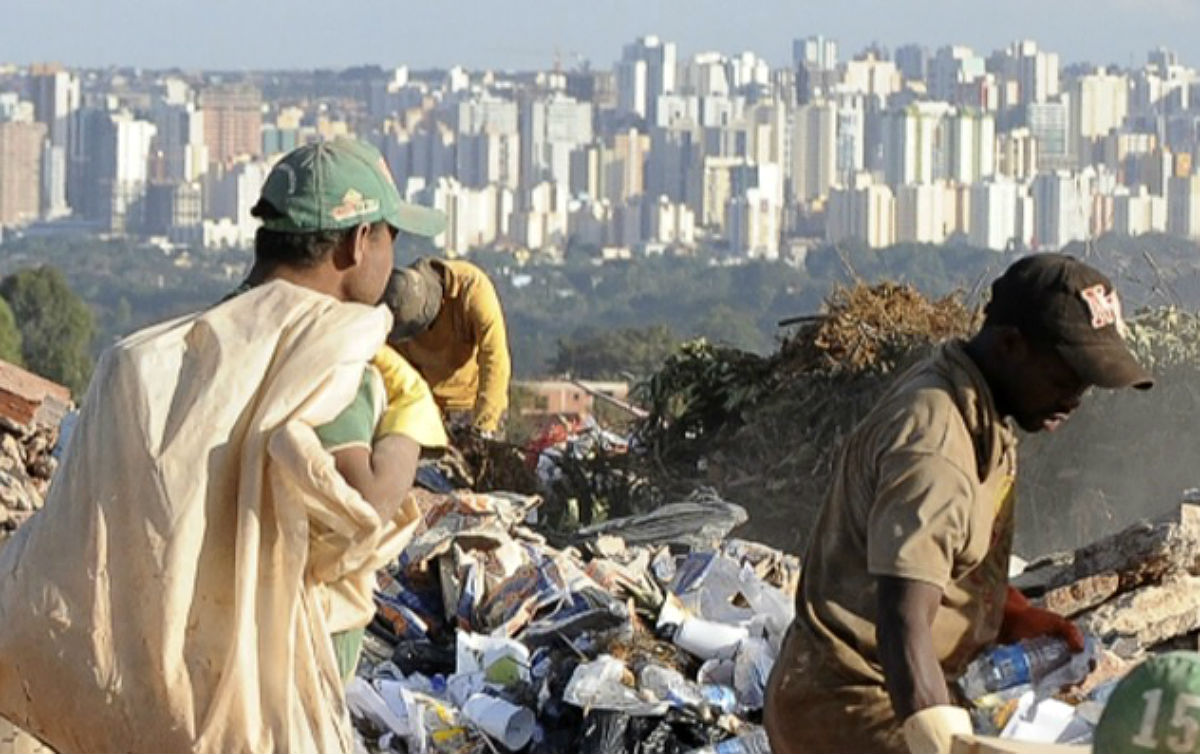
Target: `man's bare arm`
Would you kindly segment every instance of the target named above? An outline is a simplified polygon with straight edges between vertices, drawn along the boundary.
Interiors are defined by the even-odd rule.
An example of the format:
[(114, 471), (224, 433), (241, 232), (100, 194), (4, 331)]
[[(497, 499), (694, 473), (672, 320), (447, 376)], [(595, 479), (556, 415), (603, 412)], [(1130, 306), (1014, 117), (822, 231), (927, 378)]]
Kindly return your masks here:
[(878, 579), (876, 638), (887, 688), (898, 720), (905, 720), (915, 712), (928, 707), (950, 703), (944, 675), (933, 648), (931, 626), (942, 597), (942, 590), (935, 585), (903, 578), (884, 576)]

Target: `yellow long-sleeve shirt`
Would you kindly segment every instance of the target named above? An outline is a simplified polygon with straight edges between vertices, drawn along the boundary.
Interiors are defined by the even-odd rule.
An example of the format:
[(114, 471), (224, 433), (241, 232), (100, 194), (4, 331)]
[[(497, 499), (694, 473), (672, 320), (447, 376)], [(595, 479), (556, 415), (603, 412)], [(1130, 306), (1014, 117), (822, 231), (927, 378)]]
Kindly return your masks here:
[(399, 351), (421, 374), (429, 384), (439, 406), (445, 411), (472, 411), (474, 425), (485, 431), (496, 430), (507, 406), (511, 367), (504, 316), (494, 286), (483, 271), (469, 262), (458, 260), (430, 260), (442, 277), (443, 289), (442, 308), (429, 330), (399, 345)]

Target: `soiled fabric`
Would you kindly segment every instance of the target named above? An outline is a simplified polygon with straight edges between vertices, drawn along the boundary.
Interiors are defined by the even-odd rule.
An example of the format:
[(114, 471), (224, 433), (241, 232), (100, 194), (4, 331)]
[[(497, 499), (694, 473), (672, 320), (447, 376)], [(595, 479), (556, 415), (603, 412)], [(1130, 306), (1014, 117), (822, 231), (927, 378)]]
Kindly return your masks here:
[(352, 400), (368, 363), (391, 327), (385, 309), (344, 303), (280, 280), (251, 290), (214, 308), (140, 331), (107, 350), (98, 365), (68, 451), (43, 507), (0, 554), (0, 712), (61, 751), (349, 751), (353, 740), (330, 632), (361, 623), (360, 611), (330, 597), (339, 584), (359, 581), (402, 550), (416, 523), (414, 506), (406, 505), (395, 520), (386, 521), (341, 478), (313, 429), (335, 418)]
[(782, 754), (841, 754), (845, 752), (869, 752), (883, 754), (908, 754), (900, 723), (896, 718), (888, 695), (883, 685), (842, 677), (839, 667), (828, 658), (811, 651), (812, 644), (801, 639), (798, 627), (793, 627), (784, 643), (782, 650), (789, 658), (788, 672), (772, 673), (766, 692), (771, 713), (764, 716), (764, 723), (773, 751)]
[[(878, 577), (890, 576), (930, 583), (943, 591), (931, 628), (933, 649), (948, 678), (956, 677), (971, 658), (997, 635), (1002, 621), (1012, 540), (1016, 442), (1014, 431), (998, 413), (986, 381), (959, 342), (943, 345), (932, 357), (905, 374), (846, 440), (833, 474), (832, 485), (806, 555), (797, 598), (797, 613), (789, 641), (774, 667), (763, 718), (779, 751), (812, 751), (802, 739), (778, 738), (822, 725), (874, 730), (880, 714), (891, 716), (890, 704), (863, 703), (831, 717), (824, 707), (799, 700), (850, 694), (886, 703), (883, 672), (878, 655), (876, 610)], [(861, 748), (841, 748), (846, 751), (885, 749), (893, 731), (880, 729), (882, 737)]]

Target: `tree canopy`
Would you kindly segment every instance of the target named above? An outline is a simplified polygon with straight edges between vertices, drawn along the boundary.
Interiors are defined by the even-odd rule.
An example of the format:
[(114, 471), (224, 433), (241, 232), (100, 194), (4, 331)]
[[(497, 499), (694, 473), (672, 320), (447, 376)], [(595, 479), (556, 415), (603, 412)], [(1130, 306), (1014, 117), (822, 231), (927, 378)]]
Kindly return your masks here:
[(4, 299), (0, 298), (0, 359), (19, 365), (23, 365), (24, 361), (22, 354), (22, 337), (11, 308)]
[(570, 338), (559, 339), (557, 355), (553, 363), (553, 371), (587, 379), (624, 379), (645, 377), (654, 372), (677, 347), (680, 341), (670, 328), (664, 325), (653, 325), (644, 327), (632, 327), (606, 331), (593, 328), (581, 328)]
[(95, 331), (91, 310), (71, 289), (60, 271), (52, 267), (44, 266), (17, 272), (0, 281), (0, 294), (9, 306), (20, 333), (22, 356), (27, 367), (38, 374), (66, 385), (78, 398), (85, 392), (92, 370), (91, 346)]

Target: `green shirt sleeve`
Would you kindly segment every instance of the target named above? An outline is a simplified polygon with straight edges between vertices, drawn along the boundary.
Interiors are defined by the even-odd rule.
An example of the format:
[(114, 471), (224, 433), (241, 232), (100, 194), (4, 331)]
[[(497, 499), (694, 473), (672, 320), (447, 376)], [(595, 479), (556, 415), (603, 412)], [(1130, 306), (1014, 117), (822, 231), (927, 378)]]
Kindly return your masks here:
[(363, 376), (359, 389), (349, 405), (331, 422), (316, 428), (316, 432), (323, 446), (330, 452), (357, 446), (371, 448), (381, 403), (378, 398), (376, 382), (372, 374), (372, 370), (369, 366)]

